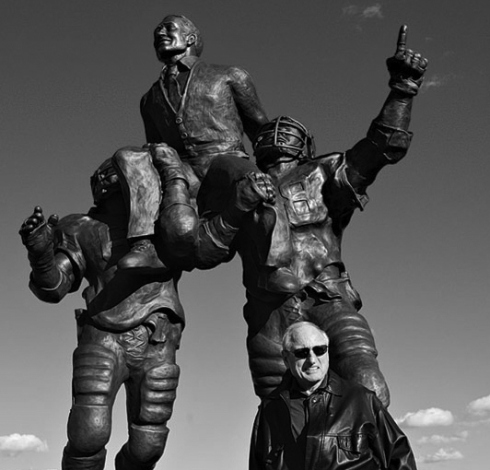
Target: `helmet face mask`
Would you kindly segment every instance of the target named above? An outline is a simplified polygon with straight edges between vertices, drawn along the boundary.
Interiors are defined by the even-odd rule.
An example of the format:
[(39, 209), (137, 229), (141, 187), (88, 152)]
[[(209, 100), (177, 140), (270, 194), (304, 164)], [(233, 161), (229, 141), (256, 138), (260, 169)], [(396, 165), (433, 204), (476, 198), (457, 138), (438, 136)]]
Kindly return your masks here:
[(296, 160), (301, 161), (309, 160), (314, 158), (315, 151), (313, 138), (307, 129), (299, 122), (287, 116), (281, 116), (266, 124), (262, 127), (253, 144), (254, 152), (259, 167), (267, 167), (278, 163)]
[(118, 177), (112, 162), (112, 158), (105, 160), (94, 173), (90, 179), (92, 193), (95, 205), (99, 205), (101, 201), (120, 191), (120, 186)]

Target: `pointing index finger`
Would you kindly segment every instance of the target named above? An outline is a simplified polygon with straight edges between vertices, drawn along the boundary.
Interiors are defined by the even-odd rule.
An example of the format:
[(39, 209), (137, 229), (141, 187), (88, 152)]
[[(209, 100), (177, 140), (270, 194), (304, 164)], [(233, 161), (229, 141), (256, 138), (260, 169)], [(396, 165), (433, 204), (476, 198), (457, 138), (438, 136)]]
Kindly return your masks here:
[(406, 48), (406, 42), (408, 26), (403, 24), (400, 28), (397, 42), (397, 46), (396, 53), (401, 53), (405, 52)]

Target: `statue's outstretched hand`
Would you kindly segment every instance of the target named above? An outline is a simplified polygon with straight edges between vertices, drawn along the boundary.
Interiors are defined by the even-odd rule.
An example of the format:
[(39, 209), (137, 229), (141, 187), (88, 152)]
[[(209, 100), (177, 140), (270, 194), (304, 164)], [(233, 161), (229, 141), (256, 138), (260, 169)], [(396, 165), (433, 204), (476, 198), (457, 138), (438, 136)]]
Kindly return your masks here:
[(258, 172), (250, 172), (243, 178), (237, 182), (236, 189), (236, 206), (243, 211), (250, 211), (256, 208), (259, 204), (263, 202), (271, 204), (275, 204), (276, 192), (274, 185), (270, 176), (264, 173)]
[(33, 212), (23, 223), (19, 231), (23, 243), (31, 254), (43, 254), (48, 249), (52, 248), (53, 238), (53, 227), (58, 224), (59, 217), (56, 215), (51, 215), (47, 221), (44, 216), (42, 208), (40, 206), (36, 206)]
[(406, 48), (408, 25), (402, 25), (399, 32), (395, 54), (394, 56), (387, 59), (387, 67), (390, 74), (390, 87), (410, 95), (416, 95), (422, 83), (424, 74), (428, 64), (428, 60), (412, 50)]

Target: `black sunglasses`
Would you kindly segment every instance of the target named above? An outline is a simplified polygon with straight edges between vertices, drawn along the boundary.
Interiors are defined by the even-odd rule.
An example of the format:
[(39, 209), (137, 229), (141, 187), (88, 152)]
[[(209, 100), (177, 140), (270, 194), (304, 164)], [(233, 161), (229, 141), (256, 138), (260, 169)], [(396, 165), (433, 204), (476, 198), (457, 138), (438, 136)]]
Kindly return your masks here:
[(321, 345), (319, 346), (315, 346), (311, 348), (302, 348), (290, 351), (297, 359), (305, 359), (309, 356), (310, 352), (311, 349), (315, 355), (315, 356), (320, 357), (324, 355), (327, 351), (328, 349), (328, 345)]

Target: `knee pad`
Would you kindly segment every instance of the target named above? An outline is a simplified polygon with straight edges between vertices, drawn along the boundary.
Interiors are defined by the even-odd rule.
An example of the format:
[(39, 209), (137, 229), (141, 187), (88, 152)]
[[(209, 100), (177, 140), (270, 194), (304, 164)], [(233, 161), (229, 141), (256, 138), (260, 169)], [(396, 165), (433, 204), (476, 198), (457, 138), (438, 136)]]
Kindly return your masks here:
[(115, 372), (117, 365), (117, 359), (115, 353), (97, 344), (80, 345), (75, 351), (73, 357), (73, 396), (76, 404), (83, 405), (100, 405), (105, 406), (110, 405), (115, 392)]
[(111, 432), (111, 410), (108, 406), (80, 405), (75, 405), (71, 408), (67, 429), (70, 453), (74, 456), (92, 456), (104, 450), (105, 446), (109, 440)]
[(146, 372), (141, 385), (141, 398), (140, 419), (142, 423), (157, 424), (164, 424), (171, 416), (177, 388), (180, 372), (180, 368), (175, 364), (161, 364), (150, 369)]

